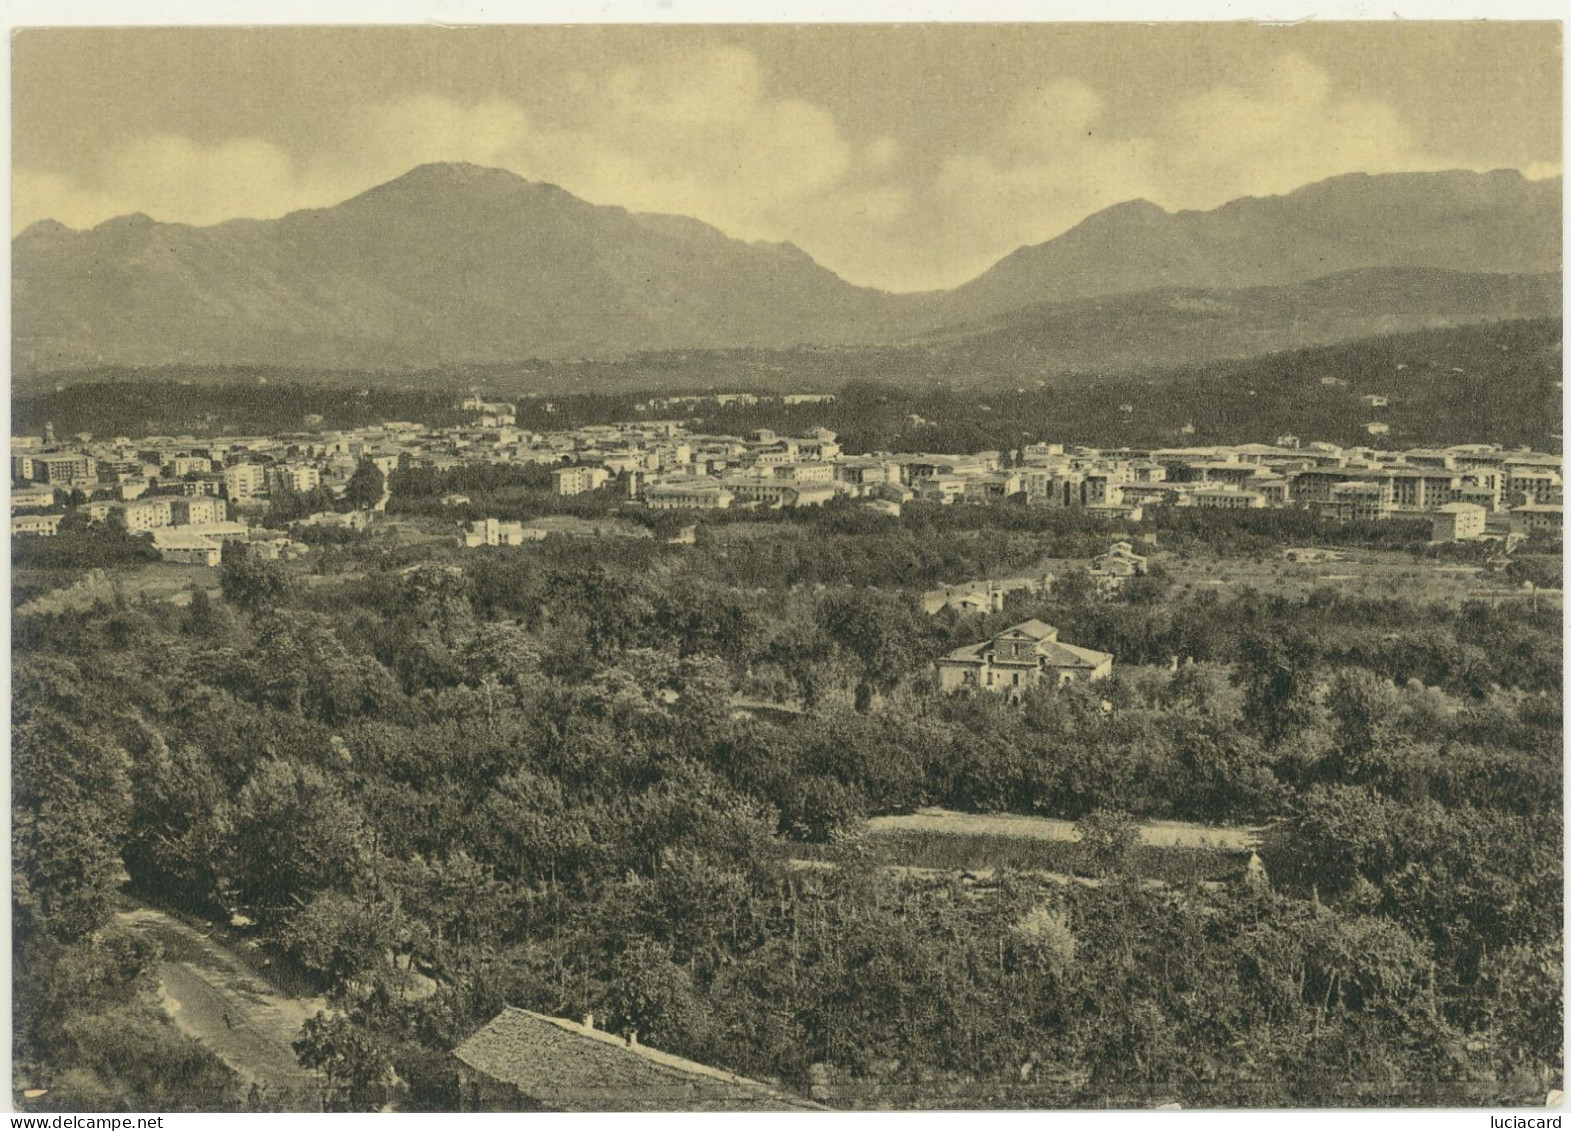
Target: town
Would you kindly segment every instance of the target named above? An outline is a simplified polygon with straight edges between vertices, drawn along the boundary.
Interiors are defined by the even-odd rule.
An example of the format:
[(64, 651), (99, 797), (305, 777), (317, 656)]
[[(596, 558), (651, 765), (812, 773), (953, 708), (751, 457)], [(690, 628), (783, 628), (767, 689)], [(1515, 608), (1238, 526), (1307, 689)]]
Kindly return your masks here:
[[(1435, 543), (1559, 538), (1563, 519), (1562, 456), (1481, 443), (1405, 450), (1341, 446), (1282, 434), (1270, 442), (1196, 448), (1101, 449), (1044, 441), (1010, 452), (934, 453), (846, 452), (834, 432), (818, 427), (795, 437), (760, 428), (745, 436), (710, 434), (691, 418), (651, 419), (542, 432), (518, 429), (516, 405), (472, 396), (461, 403), (469, 423), (435, 430), (400, 420), (348, 431), (303, 431), (266, 437), (57, 437), (50, 426), (45, 435), (12, 437), (12, 535), (51, 536), (72, 512), (147, 537), (165, 561), (216, 567), (227, 544), (269, 559), (302, 550), (283, 532), (261, 524), (274, 500), (289, 495), (342, 503), (361, 467), (374, 467), (382, 478), (410, 466), (440, 472), (484, 466), (549, 468), (552, 491), (563, 498), (597, 493), (631, 507), (686, 512), (808, 508), (839, 501), (879, 514), (898, 516), (904, 503), (1062, 508), (1134, 525), (1160, 507), (1218, 510), (1298, 509), (1331, 523), (1425, 519)], [(467, 545), (515, 545), (547, 536), (543, 526), (478, 515), (453, 533)], [(385, 511), (390, 494), (380, 485), (375, 497), (292, 517), (303, 525), (361, 528)], [(759, 400), (751, 393), (656, 399), (638, 407), (656, 411)], [(832, 401), (832, 394), (782, 395), (782, 403), (798, 405)], [(452, 508), (467, 508), (469, 497), (455, 492), (442, 498)]]

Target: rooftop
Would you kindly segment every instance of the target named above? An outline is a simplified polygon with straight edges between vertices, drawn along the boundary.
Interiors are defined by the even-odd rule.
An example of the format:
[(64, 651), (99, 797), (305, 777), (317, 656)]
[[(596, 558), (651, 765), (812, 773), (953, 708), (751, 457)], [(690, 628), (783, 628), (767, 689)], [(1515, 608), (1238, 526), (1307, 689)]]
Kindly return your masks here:
[(814, 1109), (818, 1106), (761, 1083), (636, 1044), (592, 1027), (510, 1006), (453, 1051), (458, 1060), (493, 1079), (516, 1087), (521, 1094), (555, 1109), (571, 1111), (782, 1111)]

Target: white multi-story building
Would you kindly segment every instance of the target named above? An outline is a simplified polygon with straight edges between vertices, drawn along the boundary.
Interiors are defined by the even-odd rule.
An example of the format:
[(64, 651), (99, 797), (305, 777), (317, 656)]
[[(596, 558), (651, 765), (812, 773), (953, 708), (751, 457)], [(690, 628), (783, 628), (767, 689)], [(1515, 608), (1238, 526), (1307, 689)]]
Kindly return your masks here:
[(730, 507), (734, 497), (731, 491), (711, 480), (696, 479), (691, 481), (679, 481), (654, 484), (644, 487), (643, 500), (647, 508), (660, 510), (683, 509), (724, 509)]
[(265, 496), (267, 491), (267, 469), (264, 465), (252, 463), (243, 463), (227, 467), (224, 472), (225, 491), (229, 499), (237, 502)]
[(1483, 506), (1466, 502), (1451, 502), (1436, 509), (1432, 522), (1432, 540), (1436, 542), (1468, 541), (1477, 539), (1484, 534), (1487, 512)]
[(465, 535), (465, 546), (472, 548), (483, 546), (517, 546), (529, 541), (543, 540), (547, 532), (537, 527), (527, 527), (520, 522), (503, 522), (494, 517), (473, 521)]
[(285, 492), (304, 493), (317, 489), (321, 484), (321, 473), (317, 467), (307, 464), (282, 464), (267, 468), (266, 480), (269, 492)]
[(571, 496), (595, 490), (604, 485), (610, 478), (610, 473), (604, 467), (582, 466), (572, 466), (557, 469), (552, 472), (553, 488), (558, 495)]

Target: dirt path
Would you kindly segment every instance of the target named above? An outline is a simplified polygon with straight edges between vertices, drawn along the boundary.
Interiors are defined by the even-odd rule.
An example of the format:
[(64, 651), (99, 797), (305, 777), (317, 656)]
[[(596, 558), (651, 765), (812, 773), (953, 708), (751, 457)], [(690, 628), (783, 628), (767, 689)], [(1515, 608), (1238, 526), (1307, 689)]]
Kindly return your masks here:
[[(922, 831), (964, 835), (1008, 836), (1055, 841), (1078, 841), (1073, 821), (1051, 818), (1011, 815), (968, 814), (936, 808), (924, 808), (910, 815), (877, 817), (869, 821), (871, 831)], [(1139, 827), (1143, 843), (1149, 846), (1196, 849), (1219, 849), (1241, 851), (1256, 847), (1261, 829), (1249, 827), (1211, 826), (1182, 822), (1157, 820), (1144, 823)]]
[(198, 929), (162, 912), (140, 908), (118, 914), (121, 924), (161, 943), (164, 957), (159, 967), (161, 1004), (176, 1026), (208, 1047), (246, 1080), (259, 1085), (286, 1110), (318, 1110), (317, 1077), (299, 1066), (291, 1046), (305, 1020), (328, 1007), (320, 998), (291, 998), (251, 968), (242, 957)]

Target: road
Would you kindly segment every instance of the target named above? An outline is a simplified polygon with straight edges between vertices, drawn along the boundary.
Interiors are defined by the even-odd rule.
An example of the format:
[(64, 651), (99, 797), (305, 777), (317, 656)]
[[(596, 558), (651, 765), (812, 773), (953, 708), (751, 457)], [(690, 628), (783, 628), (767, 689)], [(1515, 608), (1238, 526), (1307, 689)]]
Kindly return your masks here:
[(161, 1004), (177, 1027), (209, 1048), (247, 1081), (261, 1087), (273, 1103), (287, 1110), (318, 1111), (317, 1076), (299, 1067), (291, 1046), (305, 1020), (328, 1007), (322, 999), (290, 997), (260, 974), (240, 955), (206, 933), (172, 916), (147, 908), (138, 908), (116, 916), (124, 926), (159, 942), (164, 953), (158, 969)]

